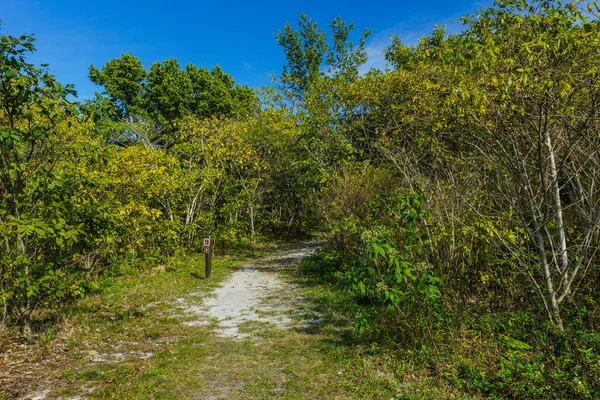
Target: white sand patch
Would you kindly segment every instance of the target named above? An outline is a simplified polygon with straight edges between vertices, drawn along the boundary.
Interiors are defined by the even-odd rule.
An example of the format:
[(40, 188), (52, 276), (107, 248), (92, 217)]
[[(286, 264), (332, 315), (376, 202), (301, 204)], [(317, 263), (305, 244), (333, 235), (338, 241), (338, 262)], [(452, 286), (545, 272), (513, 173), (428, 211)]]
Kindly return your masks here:
[[(219, 326), (216, 330), (221, 336), (237, 338), (247, 337), (247, 334), (239, 332), (239, 325), (245, 322), (266, 322), (274, 324), (279, 327), (284, 327), (291, 322), (290, 318), (283, 313), (286, 307), (282, 304), (278, 307), (271, 304), (261, 305), (264, 300), (286, 289), (286, 284), (278, 278), (275, 274), (252, 267), (246, 267), (233, 273), (229, 280), (221, 287), (216, 289), (214, 298), (210, 298), (205, 302), (208, 316), (219, 320)], [(260, 315), (260, 312), (269, 312), (268, 316)]]
[[(216, 321), (218, 325), (215, 329), (218, 335), (235, 339), (241, 339), (251, 335), (240, 331), (240, 325), (249, 322), (269, 323), (281, 328), (285, 328), (293, 322), (289, 315), (290, 312), (297, 312), (294, 302), (289, 301), (289, 295), (294, 292), (293, 286), (281, 279), (276, 271), (300, 262), (312, 254), (315, 246), (308, 246), (303, 248), (284, 251), (259, 259), (252, 264), (235, 271), (223, 285), (215, 290), (212, 297), (207, 298), (202, 306), (196, 306), (188, 304), (184, 308), (189, 315), (197, 315), (204, 318), (199, 320), (183, 322), (189, 326), (197, 326), (207, 324), (206, 316)], [(178, 298), (177, 302), (181, 306), (186, 302)]]
[[(129, 358), (142, 359), (147, 359), (154, 356), (154, 353), (150, 351), (145, 352), (143, 351), (112, 352), (108, 353), (99, 353), (93, 350), (87, 352), (90, 362), (105, 363), (119, 363)], [(118, 345), (113, 348), (117, 349), (122, 346)]]
[(21, 398), (21, 399), (26, 400), (45, 400), (50, 392), (50, 390), (44, 390), (38, 393), (32, 394), (31, 394)]

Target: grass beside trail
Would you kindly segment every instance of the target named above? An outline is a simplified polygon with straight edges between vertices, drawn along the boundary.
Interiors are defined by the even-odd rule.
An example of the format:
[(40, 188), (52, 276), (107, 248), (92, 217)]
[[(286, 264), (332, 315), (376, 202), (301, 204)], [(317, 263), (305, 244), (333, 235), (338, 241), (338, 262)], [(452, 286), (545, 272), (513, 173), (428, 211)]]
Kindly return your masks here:
[(215, 260), (212, 280), (195, 279), (191, 272), (202, 273), (203, 263), (200, 255), (170, 262), (166, 272), (139, 276), (125, 276), (104, 280), (98, 294), (84, 299), (65, 313), (61, 331), (56, 334), (48, 333), (39, 338), (38, 351), (27, 361), (32, 364), (33, 375), (10, 380), (12, 391), (3, 393), (5, 397), (46, 392), (47, 398), (70, 398), (168, 399), (207, 398), (252, 399), (321, 399), (464, 398), (411, 369), (374, 343), (362, 343), (354, 337), (352, 308), (347, 307), (350, 303), (343, 293), (313, 281), (295, 267), (279, 272), (298, 289), (288, 296), (304, 298), (304, 308), (319, 316), (314, 319), (293, 314), (299, 321), (291, 328), (283, 331), (265, 323), (248, 323), (243, 326), (243, 331), (252, 332), (253, 337), (239, 341), (215, 336), (212, 324), (188, 326), (183, 323), (198, 320), (198, 316), (185, 315), (177, 305), (183, 302), (192, 306), (201, 304), (202, 298), (238, 267), (244, 264), (245, 259), (225, 258)]

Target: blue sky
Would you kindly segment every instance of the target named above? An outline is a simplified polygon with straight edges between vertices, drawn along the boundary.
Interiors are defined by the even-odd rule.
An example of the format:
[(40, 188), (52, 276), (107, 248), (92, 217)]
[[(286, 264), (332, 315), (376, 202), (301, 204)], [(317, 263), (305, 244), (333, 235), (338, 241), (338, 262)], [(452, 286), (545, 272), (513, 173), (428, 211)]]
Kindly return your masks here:
[(365, 28), (372, 28), (373, 34), (367, 44), (370, 57), (368, 67), (382, 68), (386, 66), (380, 51), (387, 46), (389, 34), (400, 34), (405, 42), (414, 43), (421, 37), (430, 33), (435, 24), (448, 24), (450, 32), (459, 29), (455, 24), (458, 18), (492, 2), (490, 0), (418, 1), (349, 0), (344, 2), (325, 1), (230, 1), (222, 3), (215, 1), (143, 1), (113, 0), (97, 1), (1, 0), (0, 17), (5, 22), (0, 33), (15, 35), (26, 33), (35, 33), (37, 53), (28, 60), (37, 63), (48, 63), (60, 83), (74, 83), (81, 99), (92, 95), (101, 89), (90, 82), (87, 77), (89, 64), (100, 67), (107, 61), (124, 53), (131, 53), (139, 57), (147, 68), (151, 63), (173, 57), (178, 59), (181, 65), (191, 62), (199, 66), (211, 67), (218, 64), (239, 83), (257, 87), (269, 84), (269, 72), (279, 74), (286, 60), (273, 35), (288, 21), (296, 22), (300, 12), (306, 13), (324, 29), (339, 14), (345, 21), (355, 21), (357, 34)]

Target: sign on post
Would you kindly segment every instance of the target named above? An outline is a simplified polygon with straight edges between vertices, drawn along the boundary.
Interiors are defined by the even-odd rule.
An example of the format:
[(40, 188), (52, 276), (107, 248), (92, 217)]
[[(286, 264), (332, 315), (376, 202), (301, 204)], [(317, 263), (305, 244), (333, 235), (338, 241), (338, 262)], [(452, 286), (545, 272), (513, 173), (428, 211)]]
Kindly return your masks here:
[(204, 238), (204, 247), (203, 251), (205, 255), (205, 278), (207, 279), (211, 278), (212, 270), (212, 258), (211, 245), (211, 241), (210, 237), (208, 238)]

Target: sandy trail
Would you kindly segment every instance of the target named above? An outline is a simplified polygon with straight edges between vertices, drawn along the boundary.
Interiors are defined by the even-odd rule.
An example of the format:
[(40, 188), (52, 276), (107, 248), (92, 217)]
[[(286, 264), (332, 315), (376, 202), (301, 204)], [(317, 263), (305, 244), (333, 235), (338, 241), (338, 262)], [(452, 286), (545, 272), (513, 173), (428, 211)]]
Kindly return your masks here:
[(206, 316), (217, 322), (216, 333), (220, 336), (237, 340), (245, 338), (251, 335), (240, 331), (240, 325), (249, 322), (270, 323), (280, 328), (284, 328), (293, 322), (290, 314), (298, 312), (298, 304), (289, 296), (294, 294), (294, 287), (281, 279), (277, 271), (298, 263), (310, 256), (317, 247), (309, 244), (281, 251), (256, 260), (234, 272), (222, 285), (214, 291), (212, 297), (208, 297), (201, 306), (183, 305), (188, 314), (198, 315), (198, 320), (185, 322), (189, 325), (202, 325), (207, 323)]

